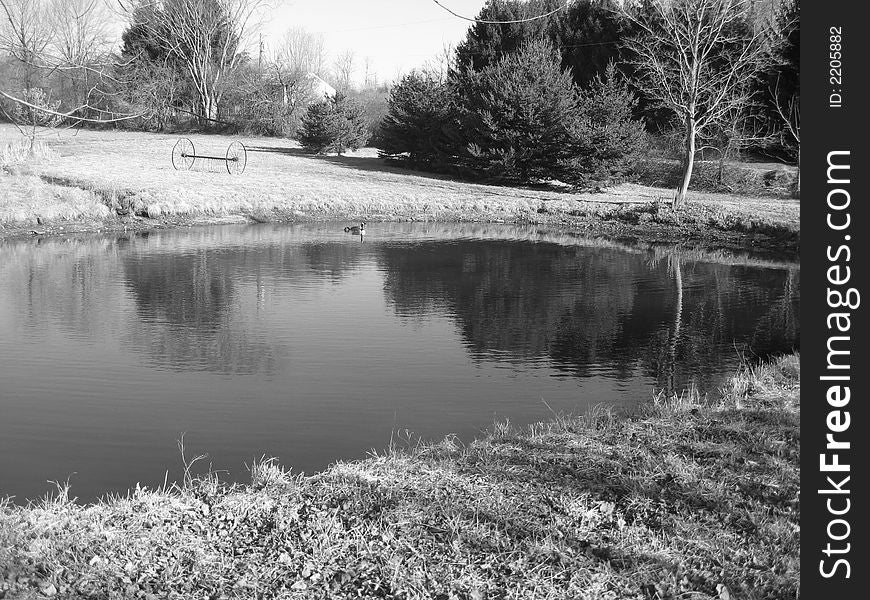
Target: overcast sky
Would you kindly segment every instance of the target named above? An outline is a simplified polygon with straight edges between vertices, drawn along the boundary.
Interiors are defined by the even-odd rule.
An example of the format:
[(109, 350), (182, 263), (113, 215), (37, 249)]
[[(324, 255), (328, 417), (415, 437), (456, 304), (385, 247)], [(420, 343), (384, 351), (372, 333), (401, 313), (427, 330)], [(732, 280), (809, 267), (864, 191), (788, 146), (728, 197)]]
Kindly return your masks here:
[[(301, 26), (309, 31), (323, 33), (327, 50), (332, 57), (352, 48), (358, 56), (357, 79), (362, 80), (364, 57), (370, 57), (379, 81), (395, 79), (397, 75), (423, 65), (440, 53), (445, 44), (455, 45), (462, 40), (471, 23), (450, 15), (431, 0), (285, 0), (273, 11), (273, 18), (264, 26), (265, 36), (275, 39), (292, 26)], [(464, 16), (475, 17), (485, 4), (485, 0), (439, 0), (443, 5)]]

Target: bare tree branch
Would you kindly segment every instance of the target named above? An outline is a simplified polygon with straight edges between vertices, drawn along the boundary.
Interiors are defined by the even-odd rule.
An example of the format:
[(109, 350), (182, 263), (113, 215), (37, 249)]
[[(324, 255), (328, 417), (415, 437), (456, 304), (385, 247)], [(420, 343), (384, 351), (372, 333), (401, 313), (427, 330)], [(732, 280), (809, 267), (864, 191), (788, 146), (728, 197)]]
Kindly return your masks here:
[(122, 115), (108, 119), (96, 119), (88, 118), (76, 115), (75, 113), (84, 109), (92, 109), (102, 113), (116, 114), (109, 111), (105, 111), (86, 104), (77, 107), (67, 112), (58, 112), (29, 102), (0, 90), (0, 95), (18, 104), (46, 114), (52, 115), (81, 122), (98, 123), (109, 123), (127, 120), (139, 117), (139, 114)]
[[(38, 127), (46, 126), (55, 127), (66, 121), (73, 124), (86, 122), (103, 124), (131, 119), (137, 116), (108, 110), (99, 103), (114, 92), (104, 84), (121, 84), (115, 76), (111, 58), (111, 41), (106, 27), (107, 7), (101, 0), (0, 0), (0, 50), (7, 53), (22, 74), (17, 89), (8, 89), (9, 81), (0, 85), (0, 96), (14, 105), (13, 122), (27, 124), (32, 145)], [(63, 100), (51, 100), (52, 91), (59, 88), (64, 90)], [(100, 116), (94, 119), (93, 112)]]

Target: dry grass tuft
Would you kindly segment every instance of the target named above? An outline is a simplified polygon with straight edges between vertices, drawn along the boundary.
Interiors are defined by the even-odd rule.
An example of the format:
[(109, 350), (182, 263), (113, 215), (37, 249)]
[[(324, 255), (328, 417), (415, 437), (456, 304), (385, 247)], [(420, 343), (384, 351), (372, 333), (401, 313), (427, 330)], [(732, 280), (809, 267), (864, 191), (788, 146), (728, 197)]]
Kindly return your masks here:
[(5, 172), (21, 172), (22, 166), (31, 163), (42, 163), (57, 159), (58, 157), (57, 153), (49, 146), (45, 142), (37, 140), (34, 145), (31, 152), (30, 141), (23, 138), (15, 139), (5, 142), (0, 137), (0, 173)]

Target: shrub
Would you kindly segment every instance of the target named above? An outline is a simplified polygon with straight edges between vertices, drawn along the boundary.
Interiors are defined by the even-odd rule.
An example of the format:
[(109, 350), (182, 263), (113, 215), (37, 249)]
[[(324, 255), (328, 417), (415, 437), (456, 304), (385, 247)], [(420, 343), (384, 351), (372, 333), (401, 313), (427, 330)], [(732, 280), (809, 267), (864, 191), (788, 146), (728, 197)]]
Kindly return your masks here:
[(378, 145), (380, 156), (406, 160), (411, 167), (430, 167), (444, 165), (450, 161), (458, 145), (459, 133), (457, 118), (457, 98), (453, 87), (430, 73), (415, 72), (405, 76), (392, 90), (388, 102), (387, 114), (381, 123), (379, 130)]
[(335, 152), (340, 155), (348, 149), (356, 150), (367, 142), (367, 134), (364, 109), (360, 104), (339, 92), (333, 97), (309, 106), (302, 122), (299, 132), (299, 141), (307, 151), (315, 153)]
[(462, 76), (465, 110), (464, 122), (469, 144), (466, 160), (469, 167), (497, 178), (525, 182), (553, 178), (569, 158), (572, 125), (579, 117), (579, 96), (568, 72), (561, 69), (559, 55), (549, 43), (537, 41), (527, 44), (520, 50), (477, 72), (467, 72)]

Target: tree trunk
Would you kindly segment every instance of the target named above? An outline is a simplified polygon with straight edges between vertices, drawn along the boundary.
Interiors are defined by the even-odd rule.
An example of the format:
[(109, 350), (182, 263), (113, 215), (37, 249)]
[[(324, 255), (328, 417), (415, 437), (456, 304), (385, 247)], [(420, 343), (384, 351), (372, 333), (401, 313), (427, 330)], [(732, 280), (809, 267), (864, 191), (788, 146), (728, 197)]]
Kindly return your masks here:
[(210, 97), (208, 103), (208, 110), (206, 115), (208, 119), (215, 120), (218, 118), (218, 102), (214, 97)]
[[(29, 141), (29, 156), (33, 156), (35, 153), (35, 145), (37, 130), (37, 116), (36, 109), (28, 107), (30, 112), (31, 120), (31, 133)], [(32, 96), (29, 97), (29, 99), (27, 95), (25, 96), (29, 101)], [(35, 104), (37, 102), (32, 102)]]
[(793, 198), (800, 198), (800, 180), (801, 158), (800, 144), (798, 141), (797, 154), (797, 171), (796, 178), (792, 195)]
[(717, 176), (717, 184), (722, 187), (724, 180), (725, 164), (730, 150), (731, 144), (730, 138), (725, 142), (724, 147), (720, 152), (720, 157)]
[(694, 118), (687, 116), (686, 123), (685, 154), (684, 159), (682, 181), (680, 186), (677, 190), (674, 199), (673, 207), (676, 208), (684, 202), (691, 178), (694, 164), (694, 160), (696, 145), (696, 126)]
[(200, 93), (200, 99), (202, 114), (206, 121), (206, 124), (210, 123), (218, 119), (218, 100), (210, 92)]

